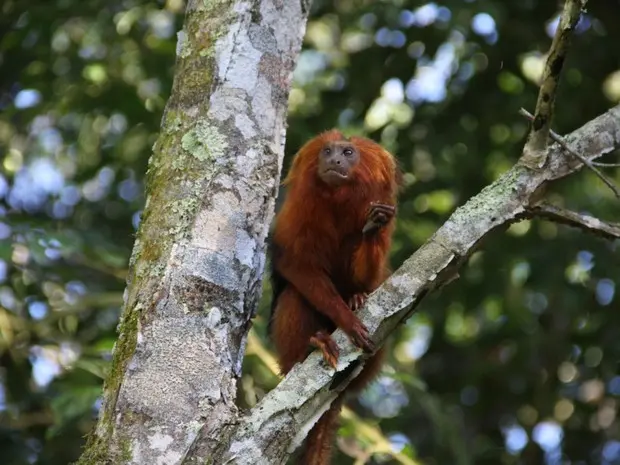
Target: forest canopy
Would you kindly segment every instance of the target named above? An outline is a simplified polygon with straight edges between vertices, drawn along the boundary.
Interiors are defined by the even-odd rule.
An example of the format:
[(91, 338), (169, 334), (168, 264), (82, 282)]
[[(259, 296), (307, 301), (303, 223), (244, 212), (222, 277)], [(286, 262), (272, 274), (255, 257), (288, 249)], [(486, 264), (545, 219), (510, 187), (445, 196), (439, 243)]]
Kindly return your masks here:
[[(172, 83), (177, 35), (184, 17), (184, 0), (149, 1), (5, 0), (0, 6), (0, 408), (0, 446), (4, 464), (62, 465), (77, 459), (100, 406), (102, 380), (110, 364), (132, 245), (144, 205), (145, 172)], [(336, 464), (350, 464), (374, 451), (371, 463), (468, 464), (620, 464), (620, 425), (617, 418), (620, 381), (619, 244), (544, 220), (525, 220), (491, 236), (460, 271), (460, 278), (422, 302), (416, 314), (390, 339), (388, 361), (379, 377), (342, 417)], [(375, 139), (397, 156), (405, 174), (391, 259), (395, 269), (434, 233), (452, 212), (513, 165), (520, 155), (530, 126), (518, 109), (534, 110), (545, 57), (559, 19), (559, 3), (540, 0), (506, 2), (478, 0), (423, 3), (414, 1), (314, 0), (290, 95), (284, 173), (297, 149), (316, 133), (333, 127)], [(620, 102), (619, 3), (591, 1), (576, 28), (557, 94), (553, 130), (564, 135)], [(250, 335), (239, 396), (242, 407), (251, 407), (278, 382), (266, 334), (270, 291), (268, 282)], [(584, 170), (555, 184), (547, 195), (555, 204), (618, 222), (619, 199), (592, 171)], [(620, 169), (611, 167), (605, 173), (619, 184)], [(385, 438), (392, 452), (380, 449)]]

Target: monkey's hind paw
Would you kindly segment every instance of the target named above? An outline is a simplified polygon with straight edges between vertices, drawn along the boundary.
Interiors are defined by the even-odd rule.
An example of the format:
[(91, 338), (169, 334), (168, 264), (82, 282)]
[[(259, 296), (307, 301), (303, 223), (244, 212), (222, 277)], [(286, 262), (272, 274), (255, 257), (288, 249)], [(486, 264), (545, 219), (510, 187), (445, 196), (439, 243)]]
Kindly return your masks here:
[(356, 311), (363, 307), (368, 296), (368, 294), (366, 293), (359, 293), (355, 294), (349, 299), (348, 304), (352, 311)]
[(323, 331), (318, 331), (314, 336), (310, 338), (310, 345), (317, 348), (322, 352), (324, 359), (328, 365), (335, 369), (338, 363), (339, 351), (338, 346), (332, 338), (331, 335)]

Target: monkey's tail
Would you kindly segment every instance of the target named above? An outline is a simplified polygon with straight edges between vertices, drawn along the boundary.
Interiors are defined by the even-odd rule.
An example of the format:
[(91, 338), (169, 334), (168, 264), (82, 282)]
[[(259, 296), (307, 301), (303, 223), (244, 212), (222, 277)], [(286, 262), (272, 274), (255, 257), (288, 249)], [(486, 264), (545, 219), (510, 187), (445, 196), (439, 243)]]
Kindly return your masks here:
[(341, 395), (333, 401), (329, 409), (325, 412), (314, 426), (308, 435), (306, 442), (302, 463), (305, 465), (329, 465), (338, 417), (343, 405), (343, 396)]

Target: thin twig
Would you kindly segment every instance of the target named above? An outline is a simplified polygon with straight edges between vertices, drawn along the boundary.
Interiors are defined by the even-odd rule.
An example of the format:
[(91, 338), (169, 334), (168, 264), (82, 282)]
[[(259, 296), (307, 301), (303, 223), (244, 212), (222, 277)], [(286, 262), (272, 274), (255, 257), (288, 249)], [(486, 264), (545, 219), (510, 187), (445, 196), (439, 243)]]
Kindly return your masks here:
[[(611, 180), (607, 177), (594, 165), (592, 161), (584, 157), (570, 147), (562, 136), (551, 130), (549, 130), (549, 136), (560, 145), (563, 149), (583, 163), (588, 168), (594, 172), (613, 192), (620, 200), (620, 191)], [(533, 115), (523, 108), (520, 108), (519, 113), (531, 121), (535, 118)]]
[(596, 162), (592, 162), (593, 165), (601, 167), (620, 167), (620, 163), (614, 163)]
[(555, 96), (564, 62), (567, 55), (571, 34), (580, 17), (582, 9), (588, 0), (566, 0), (548, 55), (542, 77), (542, 82), (539, 92), (532, 127), (523, 151), (521, 161), (524, 165), (537, 170), (542, 167), (546, 160), (546, 149), (552, 119)]
[(620, 224), (604, 222), (598, 218), (568, 210), (543, 202), (526, 209), (528, 216), (535, 216), (542, 217), (560, 223), (576, 227), (611, 240), (620, 239)]

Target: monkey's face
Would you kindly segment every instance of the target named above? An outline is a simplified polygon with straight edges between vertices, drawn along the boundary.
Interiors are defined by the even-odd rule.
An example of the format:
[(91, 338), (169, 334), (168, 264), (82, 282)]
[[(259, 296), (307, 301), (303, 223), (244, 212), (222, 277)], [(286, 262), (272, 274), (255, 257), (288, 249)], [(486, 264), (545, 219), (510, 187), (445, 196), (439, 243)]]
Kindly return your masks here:
[(318, 169), (318, 174), (321, 180), (331, 186), (337, 186), (350, 181), (353, 177), (353, 173), (355, 168), (359, 162), (360, 156), (358, 149), (351, 142), (345, 141), (336, 141), (326, 143), (319, 152)]

